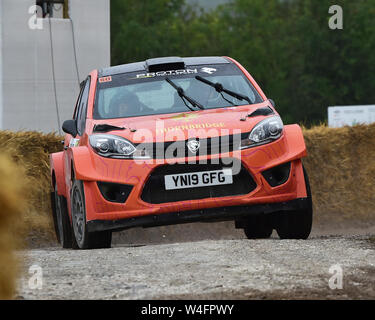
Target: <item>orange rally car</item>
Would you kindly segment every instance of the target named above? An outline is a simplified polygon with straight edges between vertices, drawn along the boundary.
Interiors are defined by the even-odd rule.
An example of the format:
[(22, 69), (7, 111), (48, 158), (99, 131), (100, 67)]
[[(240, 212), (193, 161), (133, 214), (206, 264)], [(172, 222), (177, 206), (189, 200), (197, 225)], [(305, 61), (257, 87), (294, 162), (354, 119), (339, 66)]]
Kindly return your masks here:
[(147, 227), (195, 222), (235, 221), (236, 228), (243, 228), (248, 239), (269, 238), (274, 228), (282, 239), (306, 239), (310, 234), (312, 223), (312, 199), (307, 175), (301, 160), (307, 153), (301, 128), (297, 125), (284, 125), (274, 106), (274, 102), (267, 98), (250, 74), (236, 61), (228, 57), (164, 57), (92, 71), (82, 85), (72, 119), (62, 123), (65, 134), (64, 151), (49, 155), (53, 191), (51, 195), (56, 234), (61, 245), (66, 248), (102, 248), (111, 246), (112, 232), (135, 227)]

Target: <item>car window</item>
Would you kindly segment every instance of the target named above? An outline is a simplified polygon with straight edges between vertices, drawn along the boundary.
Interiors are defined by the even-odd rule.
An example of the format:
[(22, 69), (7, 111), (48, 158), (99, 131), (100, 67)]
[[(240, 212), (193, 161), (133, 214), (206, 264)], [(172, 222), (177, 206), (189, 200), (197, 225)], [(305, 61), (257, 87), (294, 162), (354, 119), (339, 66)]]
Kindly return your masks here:
[(217, 65), (189, 67), (187, 69), (153, 73), (137, 72), (115, 75), (107, 78), (106, 81), (98, 82), (98, 87), (94, 110), (94, 118), (99, 119), (115, 118), (183, 112), (189, 110), (175, 89), (166, 80), (167, 77), (184, 90), (187, 95), (200, 103), (204, 108), (209, 109), (229, 107), (235, 105), (244, 105), (249, 103), (247, 101), (237, 99), (225, 93), (220, 94), (212, 87), (196, 79), (195, 76), (199, 75), (214, 83), (218, 82), (222, 84), (224, 88), (239, 93), (248, 97), (252, 103), (257, 103), (262, 102), (262, 98), (250, 82), (238, 68), (230, 64)]
[(77, 120), (77, 130), (80, 136), (82, 135), (85, 129), (87, 111), (87, 107), (89, 94), (90, 84), (90, 76), (86, 81), (85, 85), (83, 89), (78, 109)]
[(81, 98), (85, 85), (85, 80), (80, 83), (80, 90), (75, 106), (73, 115), (73, 119), (76, 120), (77, 118), (78, 112), (80, 111), (78, 111), (80, 104)]

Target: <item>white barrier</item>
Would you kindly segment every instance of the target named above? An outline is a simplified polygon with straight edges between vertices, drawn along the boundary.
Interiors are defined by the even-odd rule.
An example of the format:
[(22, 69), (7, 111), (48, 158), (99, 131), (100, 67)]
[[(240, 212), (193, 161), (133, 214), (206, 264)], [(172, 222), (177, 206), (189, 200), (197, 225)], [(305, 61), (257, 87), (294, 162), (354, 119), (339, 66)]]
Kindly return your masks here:
[(346, 126), (351, 126), (359, 124), (366, 124), (375, 123), (375, 105), (358, 105), (356, 106), (334, 106), (328, 107), (328, 126), (336, 128)]

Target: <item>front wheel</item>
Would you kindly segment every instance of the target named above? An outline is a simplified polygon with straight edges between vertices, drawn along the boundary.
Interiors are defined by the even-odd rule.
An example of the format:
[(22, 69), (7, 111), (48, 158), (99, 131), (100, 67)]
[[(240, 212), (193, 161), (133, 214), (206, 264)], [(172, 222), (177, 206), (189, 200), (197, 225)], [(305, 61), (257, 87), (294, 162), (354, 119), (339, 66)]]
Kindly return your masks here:
[(92, 232), (88, 232), (87, 228), (86, 217), (86, 212), (84, 190), (83, 182), (79, 180), (75, 180), (73, 183), (71, 193), (71, 211), (72, 215), (73, 235), (73, 247), (79, 249), (111, 248), (112, 232), (110, 231)]
[(270, 238), (271, 234), (272, 234), (273, 228), (271, 221), (271, 217), (266, 215), (260, 215), (252, 217), (246, 221), (244, 228), (244, 232), (247, 238), (250, 239), (265, 239)]
[(63, 248), (72, 248), (72, 233), (70, 221), (68, 214), (66, 201), (65, 197), (58, 195), (57, 187), (57, 183), (55, 183), (53, 196), (54, 198), (55, 214), (54, 219), (56, 236), (58, 241)]
[(281, 239), (306, 239), (309, 237), (312, 227), (313, 212), (311, 191), (307, 173), (304, 167), (303, 169), (304, 174), (307, 196), (307, 202), (305, 208), (298, 210), (282, 213), (280, 214), (276, 228), (277, 233)]

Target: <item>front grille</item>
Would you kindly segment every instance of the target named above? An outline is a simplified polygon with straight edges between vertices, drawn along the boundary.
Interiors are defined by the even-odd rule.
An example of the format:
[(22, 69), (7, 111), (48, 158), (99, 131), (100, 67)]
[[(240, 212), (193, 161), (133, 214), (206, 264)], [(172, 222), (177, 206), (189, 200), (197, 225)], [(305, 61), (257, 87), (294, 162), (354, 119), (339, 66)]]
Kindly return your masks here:
[[(215, 163), (201, 164), (182, 164), (164, 165), (156, 168), (151, 174), (145, 184), (141, 197), (142, 200), (148, 203), (156, 204), (181, 201), (194, 200), (229, 196), (242, 195), (248, 194), (256, 188), (256, 184), (255, 182), (249, 173), (242, 165), (239, 159), (225, 159), (216, 164)], [(238, 173), (233, 175), (233, 183), (231, 184), (190, 188), (184, 189), (166, 190), (165, 187), (164, 176), (166, 175), (187, 173), (205, 171), (221, 170), (227, 168), (235, 168), (235, 166), (241, 168)], [(233, 160), (232, 164), (229, 160)]]
[(200, 144), (199, 150), (195, 153), (189, 150), (187, 146), (188, 141), (193, 139), (178, 141), (173, 141), (153, 143), (144, 143), (139, 145), (139, 149), (144, 151), (154, 159), (161, 159), (182, 158), (199, 156), (212, 155), (222, 153), (232, 152), (238, 150), (240, 146), (241, 140), (248, 137), (250, 133), (241, 133), (243, 134), (238, 134), (201, 139), (195, 138)]

